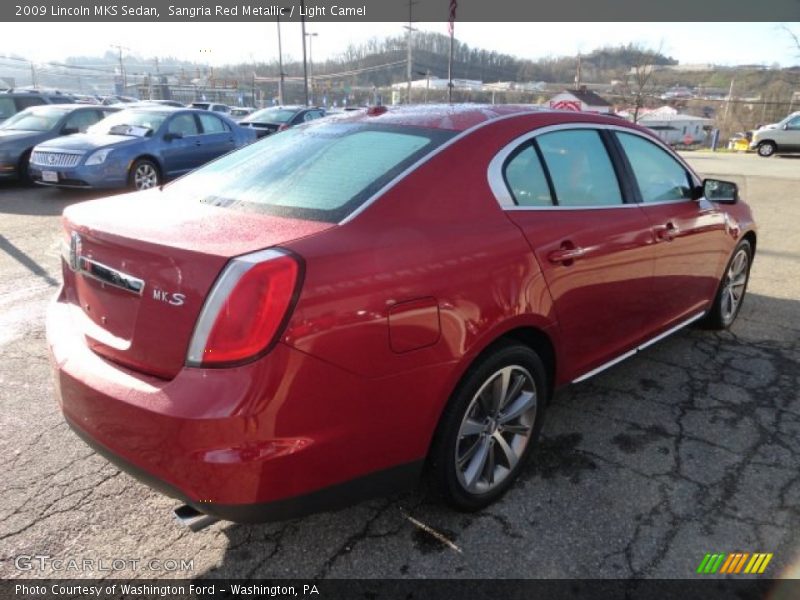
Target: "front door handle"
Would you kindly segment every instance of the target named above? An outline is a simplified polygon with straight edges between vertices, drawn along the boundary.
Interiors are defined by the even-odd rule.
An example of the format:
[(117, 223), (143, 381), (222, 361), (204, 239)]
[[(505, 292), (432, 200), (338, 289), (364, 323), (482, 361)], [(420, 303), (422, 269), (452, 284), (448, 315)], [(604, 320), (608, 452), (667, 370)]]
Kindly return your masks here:
[(548, 254), (548, 259), (554, 263), (562, 263), (568, 265), (572, 263), (575, 260), (583, 257), (586, 253), (585, 249), (578, 247), (571, 247), (567, 248), (562, 245), (561, 249), (553, 251)]
[(673, 222), (669, 222), (664, 225), (656, 226), (654, 229), (656, 236), (656, 241), (671, 241), (680, 234), (680, 230)]

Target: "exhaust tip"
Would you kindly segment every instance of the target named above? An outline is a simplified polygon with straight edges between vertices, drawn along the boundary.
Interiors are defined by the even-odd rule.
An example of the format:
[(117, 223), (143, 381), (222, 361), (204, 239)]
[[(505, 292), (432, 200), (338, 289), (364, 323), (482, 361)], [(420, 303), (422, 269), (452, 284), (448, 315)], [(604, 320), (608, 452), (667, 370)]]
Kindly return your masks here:
[(183, 505), (173, 510), (173, 514), (180, 524), (188, 528), (194, 532), (198, 532), (219, 520), (218, 518), (203, 513), (188, 505)]

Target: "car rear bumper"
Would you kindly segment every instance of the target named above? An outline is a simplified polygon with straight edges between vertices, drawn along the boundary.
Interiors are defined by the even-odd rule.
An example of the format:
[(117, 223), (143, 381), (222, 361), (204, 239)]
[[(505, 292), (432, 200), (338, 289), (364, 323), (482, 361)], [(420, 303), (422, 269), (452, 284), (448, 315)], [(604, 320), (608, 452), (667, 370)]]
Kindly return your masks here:
[[(430, 433), (411, 420), (393, 430), (386, 421), (397, 418), (392, 409), (378, 414), (363, 409), (366, 403), (388, 393), (384, 386), (397, 389), (393, 380), (373, 383), (279, 343), (269, 355), (249, 365), (228, 369), (185, 368), (170, 381), (131, 371), (108, 361), (91, 351), (70, 317), (73, 306), (56, 299), (47, 310), (47, 334), (60, 406), (68, 423), (85, 441), (120, 467), (161, 492), (177, 498), (204, 513), (230, 520), (249, 522), (287, 518), (321, 510), (337, 508), (361, 498), (410, 488), (419, 476)], [(409, 440), (408, 431), (417, 436)]]

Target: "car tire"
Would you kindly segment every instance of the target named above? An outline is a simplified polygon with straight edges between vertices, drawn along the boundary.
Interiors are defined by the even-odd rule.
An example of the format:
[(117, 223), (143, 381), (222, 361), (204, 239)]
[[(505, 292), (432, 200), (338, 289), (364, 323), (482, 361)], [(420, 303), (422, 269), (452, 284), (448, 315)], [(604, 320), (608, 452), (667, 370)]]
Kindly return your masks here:
[(129, 174), (129, 187), (135, 190), (142, 190), (154, 188), (161, 184), (161, 174), (159, 168), (152, 160), (146, 159), (138, 159), (132, 164)]
[(29, 149), (21, 155), (18, 166), (17, 170), (18, 178), (20, 182), (27, 185), (32, 184), (29, 171), (29, 163), (32, 151)]
[(748, 240), (742, 240), (736, 247), (727, 264), (714, 299), (712, 307), (702, 323), (707, 329), (722, 330), (729, 328), (735, 320), (741, 308), (746, 292), (752, 260), (752, 246)]
[(757, 152), (759, 156), (767, 158), (773, 156), (778, 148), (775, 143), (770, 141), (760, 142), (757, 148)]
[(446, 503), (459, 510), (474, 511), (485, 507), (501, 497), (511, 486), (521, 470), (535, 445), (542, 427), (548, 394), (546, 372), (540, 357), (529, 347), (518, 344), (502, 344), (483, 356), (466, 373), (451, 397), (440, 420), (429, 457), (430, 478), (434, 488)]

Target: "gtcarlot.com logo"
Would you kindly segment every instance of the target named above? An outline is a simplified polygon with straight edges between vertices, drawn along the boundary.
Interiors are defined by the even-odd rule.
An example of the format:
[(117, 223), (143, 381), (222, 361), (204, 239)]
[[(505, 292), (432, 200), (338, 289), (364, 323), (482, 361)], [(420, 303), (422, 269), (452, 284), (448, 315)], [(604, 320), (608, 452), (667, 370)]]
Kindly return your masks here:
[(14, 561), (15, 567), (21, 571), (82, 572), (98, 572), (103, 573), (125, 571), (141, 571), (170, 572), (193, 571), (193, 559), (119, 558), (55, 558), (48, 555), (18, 555)]
[(763, 574), (774, 555), (770, 553), (706, 553), (696, 571), (699, 574)]

